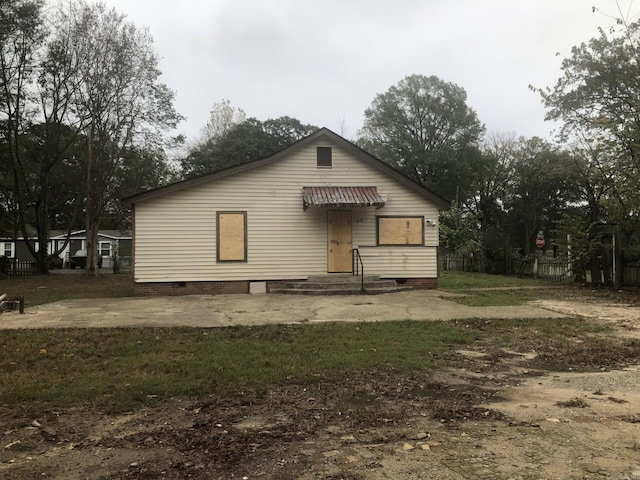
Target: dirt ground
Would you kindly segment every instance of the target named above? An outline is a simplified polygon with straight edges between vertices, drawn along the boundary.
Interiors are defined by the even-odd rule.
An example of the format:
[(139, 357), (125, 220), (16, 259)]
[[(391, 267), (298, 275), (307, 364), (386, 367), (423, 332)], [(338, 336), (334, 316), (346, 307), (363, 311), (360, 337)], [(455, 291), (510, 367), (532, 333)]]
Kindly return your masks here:
[[(197, 400), (177, 399), (158, 408), (141, 409), (124, 415), (96, 416), (88, 411), (50, 412), (47, 418), (17, 419), (0, 412), (0, 479), (283, 479), (317, 480), (322, 479), (640, 479), (640, 368), (635, 365), (610, 364), (584, 371), (560, 371), (533, 349), (491, 351), (475, 345), (473, 349), (458, 351), (460, 368), (411, 378), (396, 376), (391, 372), (371, 378), (346, 378), (341, 385), (320, 383), (311, 391), (293, 385), (276, 391), (244, 392), (232, 401), (211, 397)], [(640, 339), (640, 307), (589, 298), (537, 302), (530, 308), (601, 321), (616, 327), (607, 340)]]

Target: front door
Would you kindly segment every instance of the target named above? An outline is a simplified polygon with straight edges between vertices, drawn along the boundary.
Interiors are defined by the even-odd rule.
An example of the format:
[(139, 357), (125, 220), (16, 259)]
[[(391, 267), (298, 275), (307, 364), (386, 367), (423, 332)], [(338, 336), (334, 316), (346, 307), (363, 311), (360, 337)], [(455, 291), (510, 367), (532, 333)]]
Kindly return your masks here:
[(327, 223), (328, 241), (328, 273), (352, 273), (352, 216), (351, 211), (328, 211)]

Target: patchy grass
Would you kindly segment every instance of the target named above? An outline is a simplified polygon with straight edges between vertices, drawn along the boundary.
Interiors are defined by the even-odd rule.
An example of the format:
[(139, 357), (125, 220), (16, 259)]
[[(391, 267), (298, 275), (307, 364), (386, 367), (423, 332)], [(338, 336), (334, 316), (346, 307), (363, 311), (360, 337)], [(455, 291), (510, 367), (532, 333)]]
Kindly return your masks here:
[(477, 340), (499, 347), (506, 347), (528, 351), (536, 350), (554, 339), (561, 339), (561, 343), (567, 338), (583, 338), (590, 335), (609, 332), (612, 328), (603, 324), (580, 319), (566, 318), (552, 318), (550, 319), (466, 319), (456, 320), (452, 323), (464, 329), (468, 329), (476, 332)]
[(442, 271), (438, 284), (440, 289), (454, 291), (481, 288), (513, 288), (538, 286), (536, 287), (558, 285), (559, 282), (530, 277), (518, 277), (469, 272), (451, 271)]
[[(554, 370), (615, 368), (640, 361), (640, 341), (623, 341), (602, 334), (607, 327), (581, 319), (483, 320), (447, 322), (393, 322), (358, 324), (282, 325), (212, 329), (109, 329), (4, 331), (0, 339), (0, 405), (17, 415), (86, 406), (104, 412), (119, 412), (177, 397), (215, 397), (221, 399), (236, 398), (239, 391), (265, 392), (293, 387), (315, 391), (343, 387), (367, 398), (372, 387), (392, 392), (401, 383), (421, 394), (425, 378), (435, 371), (453, 365), (465, 368), (465, 360), (453, 353), (460, 348), (479, 349), (497, 359), (504, 358), (506, 350), (537, 353), (537, 358), (529, 362), (529, 367)], [(24, 295), (29, 306), (71, 298), (119, 297), (133, 295), (129, 275), (102, 275), (94, 278), (78, 274), (57, 275), (0, 281), (0, 290), (11, 296)], [(543, 295), (565, 295), (564, 289), (527, 288), (541, 283), (532, 280), (448, 271), (443, 280), (443, 288), (473, 293), (466, 300), (506, 304), (538, 298)], [(507, 288), (503, 290), (465, 290), (479, 285)]]
[(612, 290), (608, 288), (597, 288), (546, 279), (540, 279), (529, 277), (516, 277), (467, 272), (449, 271), (443, 271), (439, 280), (439, 290), (458, 294), (447, 299), (469, 306), (496, 306), (523, 305), (531, 301), (547, 299), (565, 299), (570, 298), (579, 299), (596, 298), (604, 301), (634, 305), (640, 305), (640, 289), (636, 287), (627, 287), (617, 290)]
[(556, 402), (556, 406), (564, 408), (586, 408), (590, 406), (583, 398), (575, 397), (571, 399), (566, 401), (560, 401)]
[(557, 371), (583, 370), (587, 369), (598, 370), (617, 369), (640, 363), (640, 341), (633, 339), (627, 339), (622, 341), (617, 338), (608, 338), (604, 336), (599, 336), (592, 338), (585, 339), (568, 337), (564, 338), (554, 338), (540, 354), (535, 363)]
[[(167, 329), (112, 329), (5, 331), (0, 340), (0, 405), (15, 415), (35, 415), (60, 409), (83, 407), (99, 412), (120, 412), (177, 398), (215, 398), (217, 402), (231, 402), (241, 397), (253, 402), (275, 391), (321, 392), (326, 397), (335, 394), (337, 403), (345, 401), (357, 414), (359, 402), (372, 406), (371, 397), (402, 395), (411, 398), (438, 394), (437, 384), (428, 383), (434, 372), (451, 367), (477, 369), (499, 368), (500, 360), (516, 352), (535, 352), (538, 357), (522, 364), (534, 369), (551, 370), (594, 370), (613, 368), (640, 361), (640, 342), (625, 341), (605, 335), (607, 327), (580, 319), (500, 320), (482, 319), (447, 322), (388, 322), (357, 324), (283, 325), (208, 329), (171, 328)], [(488, 354), (481, 367), (467, 364), (470, 360), (454, 353), (460, 349), (474, 349)], [(463, 399), (470, 394), (467, 388), (459, 393)], [(448, 388), (441, 391), (452, 395)]]
[(622, 368), (640, 363), (640, 341), (633, 339), (622, 339), (607, 334), (612, 328), (599, 322), (567, 318), (559, 319), (539, 319), (534, 321), (523, 319), (487, 320), (483, 319), (454, 321), (454, 324), (474, 332), (476, 336), (475, 348), (482, 350), (496, 358), (505, 356), (504, 351), (535, 352), (537, 356), (526, 363), (530, 368), (557, 371), (592, 371)]
[(448, 299), (469, 306), (513, 306), (522, 305), (534, 300), (563, 297), (569, 292), (575, 291), (576, 287), (561, 282), (544, 279), (540, 279), (529, 277), (525, 278), (477, 273), (450, 271), (444, 271), (439, 281), (440, 290), (463, 294)]
[(472, 340), (473, 333), (447, 323), (390, 322), (365, 324), (340, 324), (203, 329), (127, 329), (4, 331), (0, 343), (0, 403), (14, 410), (45, 411), (50, 409), (89, 406), (105, 411), (121, 411), (176, 396), (198, 396), (212, 394), (225, 397), (246, 388), (259, 391), (275, 385), (301, 384), (307, 386), (322, 382), (336, 382), (362, 371), (392, 371), (398, 374), (437, 368), (447, 362), (455, 348)]
[(447, 298), (458, 303), (470, 306), (514, 306), (523, 305), (529, 302), (537, 300), (559, 298), (565, 297), (575, 290), (573, 287), (568, 287), (560, 286), (545, 288), (530, 288), (524, 287), (508, 288), (493, 290), (470, 290), (464, 291), (464, 295)]
[(133, 296), (133, 284), (129, 274), (103, 274), (96, 276), (89, 276), (79, 273), (60, 274), (39, 275), (28, 277), (20, 277), (0, 280), (0, 293), (6, 293), (9, 298), (24, 296), (27, 307), (69, 299), (94, 298), (109, 298)]

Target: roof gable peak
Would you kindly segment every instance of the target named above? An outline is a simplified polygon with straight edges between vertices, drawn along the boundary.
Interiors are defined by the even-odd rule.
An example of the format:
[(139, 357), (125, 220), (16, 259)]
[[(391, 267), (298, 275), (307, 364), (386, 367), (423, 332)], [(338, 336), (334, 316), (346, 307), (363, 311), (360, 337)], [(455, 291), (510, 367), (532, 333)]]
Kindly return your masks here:
[(435, 203), (439, 209), (448, 209), (450, 202), (412, 180), (389, 165), (375, 157), (353, 143), (325, 127), (323, 127), (316, 131), (287, 147), (267, 157), (255, 160), (231, 167), (222, 170), (147, 191), (132, 195), (120, 200), (123, 204), (130, 205), (162, 195), (188, 188), (256, 168), (276, 162), (288, 157), (297, 151), (321, 140), (343, 149), (360, 160), (396, 179), (415, 192)]

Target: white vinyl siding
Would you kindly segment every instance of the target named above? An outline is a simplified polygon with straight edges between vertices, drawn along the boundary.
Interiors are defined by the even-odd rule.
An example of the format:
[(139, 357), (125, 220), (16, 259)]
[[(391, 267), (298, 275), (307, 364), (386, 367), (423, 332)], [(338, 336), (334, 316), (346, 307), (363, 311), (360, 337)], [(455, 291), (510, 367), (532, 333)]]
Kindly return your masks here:
[[(135, 281), (143, 282), (296, 279), (327, 272), (327, 209), (313, 208), (302, 210), (302, 188), (306, 186), (376, 186), (387, 204), (382, 208), (352, 208), (353, 247), (376, 246), (376, 215), (419, 216), (429, 219), (438, 219), (438, 211), (434, 205), (396, 180), (336, 147), (332, 148), (332, 169), (317, 169), (317, 146), (326, 146), (325, 142), (309, 145), (289, 157), (264, 166), (139, 202), (135, 207)], [(422, 252), (409, 253), (420, 265), (408, 265), (407, 256), (399, 249), (389, 260), (374, 260), (378, 256), (387, 256), (392, 247), (378, 247), (367, 250), (367, 271), (375, 275), (374, 265), (384, 265), (388, 272), (396, 266), (402, 269), (391, 276), (399, 277), (436, 277), (435, 255), (438, 242), (438, 226), (424, 225), (426, 249), (411, 247)], [(247, 263), (216, 263), (216, 214), (226, 212), (247, 212)]]
[(366, 269), (365, 273), (379, 275), (383, 278), (435, 278), (437, 275), (437, 250), (434, 248), (418, 248), (410, 247), (368, 247), (360, 248), (359, 251)]

